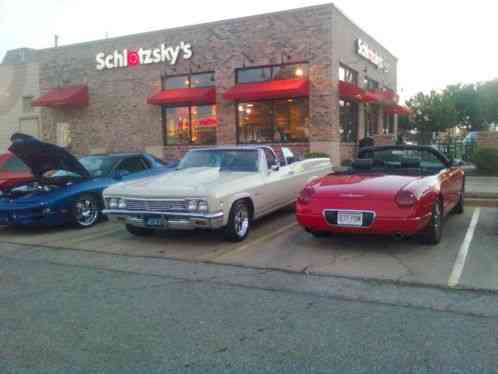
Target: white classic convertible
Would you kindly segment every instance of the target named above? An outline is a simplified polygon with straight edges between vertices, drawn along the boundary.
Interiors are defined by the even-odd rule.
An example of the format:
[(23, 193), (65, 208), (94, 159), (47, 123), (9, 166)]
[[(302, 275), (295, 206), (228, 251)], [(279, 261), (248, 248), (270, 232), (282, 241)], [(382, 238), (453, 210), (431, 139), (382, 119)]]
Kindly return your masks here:
[(143, 236), (151, 234), (156, 230), (195, 229), (223, 229), (227, 239), (233, 241), (242, 241), (248, 234), (253, 220), (293, 203), (308, 180), (314, 177), (324, 176), (333, 170), (329, 158), (317, 158), (294, 162), (290, 150), (283, 149), (285, 161), (281, 165), (273, 149), (267, 146), (241, 146), (194, 149), (188, 152), (178, 165), (177, 171), (136, 181), (116, 184), (105, 190), (103, 195), (106, 206), (104, 213), (111, 219), (125, 223), (128, 231), (134, 235)]

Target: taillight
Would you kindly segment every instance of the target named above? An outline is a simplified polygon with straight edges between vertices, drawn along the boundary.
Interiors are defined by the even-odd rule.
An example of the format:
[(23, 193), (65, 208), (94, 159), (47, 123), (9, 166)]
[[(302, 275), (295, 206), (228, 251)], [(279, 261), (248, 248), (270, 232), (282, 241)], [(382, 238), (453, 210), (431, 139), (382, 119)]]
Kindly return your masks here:
[(308, 204), (311, 200), (316, 191), (315, 190), (312, 186), (306, 186), (301, 192), (299, 196), (298, 197), (298, 202), (302, 204)]
[(417, 198), (416, 197), (412, 192), (404, 190), (401, 190), (396, 196), (395, 200), (397, 205), (400, 207), (410, 207), (414, 206), (417, 202)]

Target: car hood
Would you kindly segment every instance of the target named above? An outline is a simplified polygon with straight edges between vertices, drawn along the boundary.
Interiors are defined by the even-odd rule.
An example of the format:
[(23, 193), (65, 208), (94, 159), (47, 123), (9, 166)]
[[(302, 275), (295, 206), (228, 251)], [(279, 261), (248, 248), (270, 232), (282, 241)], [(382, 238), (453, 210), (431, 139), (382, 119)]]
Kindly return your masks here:
[(83, 177), (90, 177), (88, 170), (72, 155), (63, 148), (52, 144), (46, 143), (28, 135), (16, 133), (11, 138), (12, 144), (8, 150), (15, 155), (25, 163), (31, 170), (34, 176), (38, 178), (48, 171), (55, 170), (63, 170), (74, 173)]
[(118, 195), (128, 197), (148, 197), (152, 198), (187, 197), (202, 197), (217, 191), (223, 186), (225, 186), (232, 182), (254, 174), (256, 173), (236, 172), (220, 172), (219, 168), (205, 167), (200, 168), (190, 168), (150, 177), (134, 181), (119, 183), (110, 187), (104, 191), (106, 195)]
[(405, 176), (374, 173), (370, 174), (331, 174), (320, 179), (314, 186), (316, 192), (314, 198), (334, 198), (349, 199), (388, 200), (392, 200), (401, 189), (411, 183), (421, 178), (420, 176)]

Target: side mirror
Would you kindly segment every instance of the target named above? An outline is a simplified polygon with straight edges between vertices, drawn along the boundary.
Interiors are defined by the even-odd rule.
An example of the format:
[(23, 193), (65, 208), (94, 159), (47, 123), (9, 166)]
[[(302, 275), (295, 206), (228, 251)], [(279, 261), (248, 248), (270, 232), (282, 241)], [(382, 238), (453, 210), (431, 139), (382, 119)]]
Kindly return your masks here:
[(275, 165), (274, 163), (271, 167), (271, 171), (276, 172), (274, 171), (279, 171), (280, 167), (280, 166), (277, 162)]
[(116, 169), (113, 174), (113, 179), (120, 180), (127, 176), (131, 174), (128, 170), (118, 169)]

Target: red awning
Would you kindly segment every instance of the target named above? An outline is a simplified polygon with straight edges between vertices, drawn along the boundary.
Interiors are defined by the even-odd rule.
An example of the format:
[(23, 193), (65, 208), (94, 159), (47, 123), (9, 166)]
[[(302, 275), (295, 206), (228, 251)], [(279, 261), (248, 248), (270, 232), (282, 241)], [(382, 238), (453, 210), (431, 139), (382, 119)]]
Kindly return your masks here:
[(290, 79), (286, 80), (274, 80), (265, 82), (249, 83), (242, 83), (234, 86), (224, 93), (224, 98), (228, 100), (241, 101), (251, 101), (275, 99), (280, 99), (309, 96), (309, 80), (305, 79)]
[(52, 89), (46, 94), (32, 101), (32, 106), (53, 107), (51, 108), (64, 107), (82, 107), (87, 106), (89, 102), (88, 89), (87, 85), (74, 85), (70, 86), (66, 86)]
[(363, 97), (365, 93), (365, 91), (356, 85), (352, 83), (344, 81), (339, 81), (339, 93), (340, 97), (361, 101), (363, 100)]
[(394, 106), (389, 106), (384, 108), (384, 112), (390, 114), (409, 115), (411, 111), (410, 110), (408, 107), (397, 105), (392, 105)]
[(380, 103), (384, 102), (384, 96), (382, 92), (383, 91), (375, 90), (369, 90), (368, 92), (367, 90), (363, 96), (363, 100), (361, 101), (367, 102), (371, 102)]
[(214, 104), (216, 101), (216, 89), (213, 87), (198, 87), (196, 88), (182, 88), (161, 90), (147, 98), (147, 103), (154, 105), (205, 105)]

